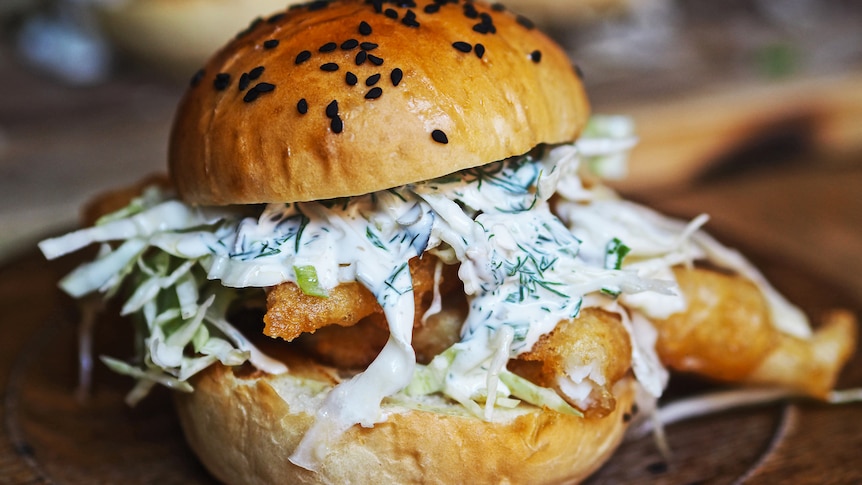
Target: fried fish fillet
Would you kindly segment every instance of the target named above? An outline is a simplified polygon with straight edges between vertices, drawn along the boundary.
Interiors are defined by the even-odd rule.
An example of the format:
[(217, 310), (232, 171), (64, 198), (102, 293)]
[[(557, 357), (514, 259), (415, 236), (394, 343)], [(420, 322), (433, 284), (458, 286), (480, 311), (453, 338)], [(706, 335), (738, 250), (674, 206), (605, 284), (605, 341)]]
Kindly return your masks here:
[(815, 397), (824, 397), (833, 387), (841, 369), (856, 347), (857, 329), (854, 317), (848, 312), (839, 311), (829, 314), (810, 338), (799, 338), (780, 331), (772, 321), (767, 303), (757, 286), (742, 277), (701, 268), (688, 269), (679, 267), (673, 271), (688, 304), (687, 310), (653, 322), (659, 334), (656, 349), (662, 362), (671, 369), (693, 373), (724, 381), (771, 385), (793, 389)]

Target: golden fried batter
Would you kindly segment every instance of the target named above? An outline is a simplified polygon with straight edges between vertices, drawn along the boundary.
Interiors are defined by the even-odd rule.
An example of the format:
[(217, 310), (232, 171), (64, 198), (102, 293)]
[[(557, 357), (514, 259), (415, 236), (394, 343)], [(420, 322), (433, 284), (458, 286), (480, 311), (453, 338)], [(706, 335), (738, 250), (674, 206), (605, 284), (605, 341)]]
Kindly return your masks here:
[(674, 273), (688, 302), (688, 310), (654, 322), (659, 334), (656, 348), (662, 362), (672, 369), (695, 373), (720, 380), (775, 385), (799, 390), (811, 395), (822, 397), (831, 389), (842, 366), (855, 348), (856, 328), (854, 318), (848, 313), (841, 313), (831, 318), (810, 339), (803, 339), (784, 334), (773, 325), (767, 303), (756, 286), (744, 278), (699, 268), (689, 269), (677, 268)]
[[(264, 318), (264, 334), (269, 336), (291, 341), (303, 333), (312, 333), (320, 328), (330, 325), (351, 326), (368, 317), (380, 327), (388, 328), (381, 308), (370, 291), (358, 283), (344, 283), (331, 290), (328, 297), (320, 297), (304, 294), (295, 283), (284, 283), (271, 288), (267, 296), (267, 312)], [(438, 258), (426, 253), (422, 258), (412, 258), (409, 263), (412, 278), (415, 309), (414, 327), (421, 325), (421, 318), (430, 306), (433, 296), (435, 272)], [(453, 274), (457, 267), (445, 265), (440, 289), (442, 293), (448, 292), (460, 282)]]
[[(555, 389), (560, 396), (589, 416), (604, 416), (613, 411), (616, 405), (615, 399), (611, 391), (615, 383), (626, 375), (631, 367), (631, 345), (630, 338), (618, 315), (596, 308), (584, 308), (576, 319), (560, 322), (552, 332), (541, 337), (530, 351), (521, 355), (508, 365), (511, 370), (542, 386)], [(561, 386), (564, 382), (585, 384), (591, 388), (587, 398), (576, 400), (569, 396)]]

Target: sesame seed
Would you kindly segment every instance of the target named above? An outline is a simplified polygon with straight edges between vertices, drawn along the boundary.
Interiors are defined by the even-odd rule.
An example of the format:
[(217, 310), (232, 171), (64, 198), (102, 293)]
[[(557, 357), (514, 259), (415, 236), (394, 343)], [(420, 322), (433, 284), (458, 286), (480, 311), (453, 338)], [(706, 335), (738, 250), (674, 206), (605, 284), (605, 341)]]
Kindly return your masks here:
[(375, 99), (379, 98), (382, 94), (382, 89), (379, 87), (374, 87), (365, 94), (365, 99)]
[(383, 0), (372, 0), (371, 2), (373, 6), (376, 13), (381, 13), (382, 9)]
[(320, 69), (327, 72), (333, 72), (338, 70), (339, 68), (338, 64), (334, 63), (326, 63), (322, 65), (321, 64)]
[(236, 38), (238, 39), (246, 35), (255, 29), (259, 24), (263, 22), (263, 20), (261, 17), (257, 17), (250, 23), (248, 27), (236, 34)]
[(240, 77), (238, 84), (238, 87), (240, 91), (242, 91), (246, 89), (250, 83), (251, 80), (248, 74), (249, 73), (243, 73)]
[(359, 51), (355, 57), (355, 64), (358, 66), (362, 65), (366, 60), (368, 56), (367, 52), (363, 51)]
[(333, 100), (326, 106), (325, 113), (328, 118), (333, 118), (338, 116), (338, 104), (337, 100)]
[(261, 82), (261, 83), (256, 84), (253, 89), (254, 90), (260, 93), (270, 92), (274, 90), (276, 86), (273, 84), (265, 82)]
[(190, 86), (195, 86), (199, 84), (203, 77), (204, 77), (205, 73), (204, 69), (200, 69), (191, 77), (190, 82)]
[(540, 50), (534, 50), (529, 55), (531, 60), (535, 63), (539, 63), (541, 60), (542, 54)]
[(506, 6), (500, 3), (495, 3), (491, 5), (492, 10), (498, 12), (502, 12), (506, 10)]
[(472, 51), (472, 47), (469, 43), (461, 41), (457, 41), (452, 44), (452, 45), (455, 49), (461, 52), (468, 53)]
[(276, 23), (281, 20), (286, 16), (286, 13), (282, 12), (270, 16), (267, 20), (267, 22), (271, 24)]
[(215, 77), (213, 84), (214, 88), (220, 91), (225, 89), (229, 86), (231, 77), (229, 73), (218, 73)]
[(398, 86), (401, 81), (403, 77), (403, 72), (400, 68), (396, 68), (391, 71), (390, 78), (393, 85), (394, 86)]
[(342, 132), (343, 130), (343, 123), (340, 117), (336, 116), (331, 119), (330, 126), (330, 128), (333, 133), (338, 134)]
[(263, 46), (266, 49), (272, 49), (278, 46), (280, 42), (278, 39), (271, 39), (264, 41)]
[(402, 0), (397, 2), (397, 6), (399, 7), (406, 8), (414, 8), (417, 6), (416, 5), (415, 1), (411, 0)]
[(528, 29), (532, 29), (535, 28), (535, 24), (529, 19), (528, 18), (523, 16), (524, 15), (520, 15), (516, 16), (516, 22), (522, 26)]
[(319, 10), (324, 8), (328, 6), (329, 2), (326, 0), (317, 0), (308, 4), (308, 10), (311, 11)]
[(363, 50), (368, 51), (376, 49), (378, 46), (378, 44), (370, 42), (362, 42), (359, 47)]
[(298, 54), (295, 60), (295, 64), (299, 65), (300, 64), (308, 60), (311, 56), (311, 52), (307, 50), (304, 50)]
[(478, 18), (479, 14), (475, 7), (472, 3), (465, 3), (463, 8), (463, 12), (466, 17), (472, 19)]
[(579, 79), (584, 80), (584, 74), (582, 70), (578, 64), (573, 64), (573, 68), (576, 74)]
[(254, 68), (249, 72), (249, 79), (254, 80), (258, 79), (263, 73), (266, 67), (262, 66), (258, 66)]
[(416, 21), (416, 14), (412, 10), (408, 10), (404, 17), (402, 18), (401, 23), (409, 27), (418, 28), (420, 25), (418, 21)]
[(348, 39), (341, 44), (340, 48), (343, 50), (351, 50), (355, 48), (359, 45), (359, 42), (355, 39)]
[(439, 143), (443, 144), (447, 144), (448, 142), (448, 138), (446, 134), (442, 130), (436, 129), (434, 130), (433, 130), (431, 135), (433, 140)]
[(427, 14), (431, 14), (436, 13), (438, 12), (440, 8), (440, 4), (429, 4), (424, 7), (423, 11)]
[(483, 58), (485, 51), (485, 47), (482, 43), (477, 43), (475, 46), (475, 53), (478, 58)]
[(335, 50), (338, 46), (335, 42), (329, 42), (319, 47), (318, 51), (321, 52), (331, 52)]
[(372, 29), (370, 25), (366, 22), (365, 21), (361, 21), (358, 28), (358, 32), (363, 36), (367, 36), (372, 34)]
[(243, 102), (249, 103), (255, 101), (258, 97), (260, 93), (258, 91), (254, 89), (250, 89), (250, 90), (246, 92), (243, 98)]
[(380, 73), (369, 76), (365, 81), (366, 86), (372, 86), (376, 84), (380, 79), (381, 75), (379, 74)]
[(393, 9), (389, 8), (384, 11), (384, 15), (389, 18), (392, 19), (398, 19), (398, 12)]
[(305, 98), (303, 98), (298, 101), (297, 106), (297, 111), (301, 114), (306, 114), (308, 110), (308, 106), (307, 102)]
[(375, 65), (378, 66), (382, 65), (385, 61), (381, 58), (370, 54), (367, 56), (369, 61)]
[(345, 76), (345, 80), (348, 85), (353, 86), (357, 84), (358, 80), (357, 76), (353, 73), (348, 71)]

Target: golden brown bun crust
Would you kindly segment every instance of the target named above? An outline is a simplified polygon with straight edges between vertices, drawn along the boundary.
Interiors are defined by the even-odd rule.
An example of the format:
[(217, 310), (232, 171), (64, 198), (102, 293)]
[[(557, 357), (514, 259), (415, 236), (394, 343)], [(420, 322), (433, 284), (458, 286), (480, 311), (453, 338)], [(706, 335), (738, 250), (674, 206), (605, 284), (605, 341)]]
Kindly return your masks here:
[[(586, 121), (589, 109), (581, 83), (565, 52), (546, 36), (511, 13), (475, 2), (475, 16), (464, 3), (442, 5), (434, 14), (424, 10), (432, 1), (420, 1), (411, 9), (385, 3), (380, 14), (369, 1), (342, 0), (319, 9), (294, 8), (253, 24), (210, 60), (195, 79), (179, 106), (170, 140), (169, 169), (181, 196), (190, 203), (209, 205), (315, 200), (362, 194), (424, 180), (528, 152), (538, 144), (574, 141)], [(377, 45), (371, 51), (351, 46), (350, 40)], [(463, 52), (452, 45), (458, 41), (470, 44), (471, 52)], [(437, 142), (431, 134), (440, 129), (449, 143)], [(327, 116), (327, 106), (337, 100), (337, 116)], [(404, 74), (396, 87), (391, 76), (396, 68)], [(250, 94), (260, 82), (272, 91)], [(380, 74), (377, 84), (365, 85), (368, 78)], [(308, 112), (301, 114), (297, 106), (304, 99)], [(306, 61), (296, 63), (303, 51), (311, 55)], [(386, 16), (386, 8), (397, 13), (397, 20)], [(355, 86), (348, 83), (349, 73), (356, 76)], [(334, 51), (320, 48), (334, 42)], [(243, 76), (254, 77), (241, 87)], [(411, 23), (408, 10), (416, 14)]]
[[(390, 416), (387, 421), (366, 429), (357, 425), (350, 429), (334, 447), (317, 474), (295, 466), (287, 460), (313, 419), (304, 412), (290, 412), (294, 403), (283, 400), (275, 389), (293, 397), (300, 393), (285, 391), (284, 377), (239, 377), (232, 370), (217, 364), (195, 378), (195, 393), (175, 395), (178, 413), (189, 444), (207, 468), (220, 480), (231, 484), (382, 483), (558, 484), (580, 481), (598, 468), (614, 452), (627, 426), (622, 416), (631, 410), (636, 384), (632, 378), (622, 379), (617, 386), (618, 407), (608, 416), (601, 419), (578, 418), (521, 404), (526, 412), (503, 423), (489, 423), (473, 417), (414, 410)], [(289, 362), (291, 373), (326, 380), (326, 372), (307, 362)], [(459, 409), (450, 405), (449, 412)]]

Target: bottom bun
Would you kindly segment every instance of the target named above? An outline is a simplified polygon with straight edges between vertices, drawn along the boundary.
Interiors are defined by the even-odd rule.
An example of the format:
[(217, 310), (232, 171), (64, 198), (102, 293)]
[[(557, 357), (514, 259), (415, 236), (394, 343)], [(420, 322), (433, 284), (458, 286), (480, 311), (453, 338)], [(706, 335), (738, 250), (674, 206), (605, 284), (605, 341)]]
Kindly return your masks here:
[(635, 380), (627, 377), (616, 385), (617, 408), (605, 418), (580, 418), (521, 403), (513, 409), (495, 409), (493, 423), (468, 415), (463, 407), (435, 398), (396, 403), (387, 398), (382, 408), (389, 418), (369, 429), (355, 425), (336, 441), (316, 473), (299, 467), (287, 460), (311, 424), (317, 407), (336, 380), (334, 370), (305, 361), (289, 362), (290, 372), (275, 377), (258, 372), (249, 373), (215, 364), (194, 378), (194, 393), (177, 393), (175, 403), (189, 445), (212, 474), (221, 481), (232, 484), (401, 483), (477, 484), (566, 483), (581, 481), (604, 463), (622, 440), (635, 394)]

